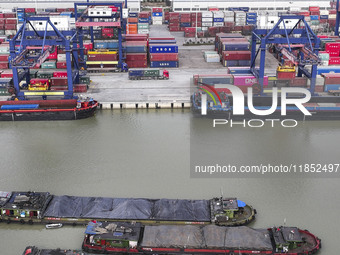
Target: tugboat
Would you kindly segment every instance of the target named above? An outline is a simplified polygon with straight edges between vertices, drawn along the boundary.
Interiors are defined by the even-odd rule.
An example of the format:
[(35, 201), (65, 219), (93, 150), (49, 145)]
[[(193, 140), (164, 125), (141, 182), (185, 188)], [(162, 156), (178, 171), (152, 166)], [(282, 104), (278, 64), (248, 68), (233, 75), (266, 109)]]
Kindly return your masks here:
[(74, 99), (54, 100), (22, 100), (0, 101), (0, 121), (26, 121), (49, 120), (73, 120), (82, 119), (90, 117), (94, 115), (99, 103), (91, 98), (86, 98), (79, 100)]
[(101, 222), (90, 222), (86, 228), (85, 235), (82, 247), (84, 251), (89, 252), (111, 254), (130, 254), (135, 253), (156, 255), (160, 253), (173, 254), (224, 254), (228, 255), (245, 254), (303, 255), (312, 254), (318, 251), (321, 247), (321, 240), (306, 230), (301, 230), (296, 227), (275, 227), (267, 229), (255, 229), (243, 226), (241, 227), (229, 227), (212, 225), (206, 226), (163, 225), (153, 226), (155, 225), (145, 226), (139, 223), (129, 223), (117, 222), (113, 223)]

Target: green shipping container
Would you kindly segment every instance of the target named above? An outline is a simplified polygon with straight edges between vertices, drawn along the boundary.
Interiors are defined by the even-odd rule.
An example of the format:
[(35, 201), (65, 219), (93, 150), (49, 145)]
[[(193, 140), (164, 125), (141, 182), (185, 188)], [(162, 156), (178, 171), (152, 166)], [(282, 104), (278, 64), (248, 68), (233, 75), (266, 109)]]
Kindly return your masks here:
[(323, 61), (328, 61), (330, 57), (328, 53), (319, 53), (319, 58)]
[(32, 78), (36, 78), (37, 76), (38, 70), (34, 69), (30, 69), (29, 71), (31, 80)]
[(8, 89), (6, 88), (0, 88), (0, 96), (8, 96), (11, 94), (8, 93)]
[(138, 30), (143, 29), (149, 29), (149, 24), (147, 23), (138, 23)]
[(145, 70), (144, 71), (144, 77), (155, 77), (159, 76), (160, 70), (158, 69), (147, 69)]
[(41, 67), (43, 69), (56, 69), (56, 62), (54, 61), (48, 61), (43, 63), (42, 62)]
[(319, 25), (320, 23), (320, 21), (318, 20), (312, 20), (311, 23), (311, 25)]
[(88, 76), (81, 76), (80, 79), (80, 84), (84, 84), (89, 85), (90, 83), (90, 77)]
[(43, 78), (48, 79), (53, 77), (53, 71), (47, 71), (39, 70), (36, 77), (39, 78)]
[(1, 46), (0, 44), (0, 54), (9, 54), (10, 53), (9, 50), (9, 46)]

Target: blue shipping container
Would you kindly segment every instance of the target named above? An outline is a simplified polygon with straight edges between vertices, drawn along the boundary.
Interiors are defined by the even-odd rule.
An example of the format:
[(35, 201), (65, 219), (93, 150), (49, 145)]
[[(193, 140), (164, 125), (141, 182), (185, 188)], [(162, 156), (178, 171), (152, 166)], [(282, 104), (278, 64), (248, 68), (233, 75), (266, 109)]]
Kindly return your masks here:
[(325, 85), (324, 87), (324, 91), (327, 92), (330, 90), (340, 90), (340, 84), (328, 84), (330, 85)]
[(149, 19), (147, 18), (139, 18), (138, 21), (140, 23), (149, 23)]
[(131, 11), (128, 15), (128, 17), (138, 17), (138, 13), (131, 13)]
[(214, 17), (213, 22), (224, 22), (224, 18), (215, 18)]
[(150, 62), (150, 67), (156, 68), (157, 67), (162, 67), (175, 68), (179, 66), (178, 63), (178, 61), (154, 61)]
[[(249, 67), (239, 68), (232, 68), (232, 67), (228, 69), (230, 74), (252, 74)], [(256, 68), (256, 70), (259, 70), (259, 68)]]
[(340, 73), (340, 66), (336, 67), (338, 66), (331, 66), (333, 67), (328, 66), (328, 67), (326, 66), (322, 67), (324, 66), (319, 66), (317, 70), (317, 74), (320, 75), (323, 73)]
[(249, 25), (256, 25), (257, 22), (255, 21), (246, 21), (246, 24)]
[(317, 15), (310, 15), (310, 19), (313, 20), (319, 20), (319, 16)]
[(239, 10), (242, 11), (248, 12), (250, 8), (248, 7), (239, 7)]
[(25, 10), (25, 8), (17, 8), (17, 13), (22, 12), (26, 11)]
[(94, 42), (94, 48), (97, 49), (107, 49), (108, 47), (106, 46), (108, 46), (107, 42)]
[(233, 78), (230, 74), (228, 77), (208, 77), (198, 78), (198, 81), (202, 83), (209, 84), (207, 85), (224, 84), (233, 84)]
[(183, 22), (185, 23), (180, 23), (180, 27), (191, 27), (191, 23), (189, 22)]
[(239, 65), (238, 62), (238, 60), (223, 60), (223, 62), (224, 66), (229, 67), (234, 67)]
[(228, 11), (240, 11), (240, 8), (236, 7), (230, 7), (229, 6)]
[(160, 17), (163, 16), (163, 13), (159, 12), (154, 12), (153, 11), (152, 16), (156, 17)]
[(258, 18), (246, 18), (246, 21), (254, 22), (255, 21), (256, 23), (257, 19)]
[(248, 13), (247, 12), (246, 17), (257, 17), (257, 13), (251, 12), (253, 13)]
[(251, 62), (250, 60), (239, 60), (238, 63), (239, 61), (239, 66), (250, 66)]
[(129, 53), (146, 53), (147, 51), (147, 50), (146, 46), (130, 46), (126, 47), (126, 52)]
[(328, 15), (320, 15), (320, 19), (328, 19)]
[(118, 45), (119, 45), (118, 41), (111, 41), (107, 42), (107, 48), (110, 49), (118, 49)]
[(176, 45), (150, 45), (149, 48), (150, 53), (178, 53), (178, 46)]
[(136, 70), (130, 69), (128, 74), (130, 75), (128, 76), (143, 76), (144, 74), (144, 70)]
[(243, 43), (233, 44), (227, 43), (229, 44), (223, 44), (222, 49), (224, 51), (244, 51), (249, 50), (250, 46), (250, 44), (248, 43)]

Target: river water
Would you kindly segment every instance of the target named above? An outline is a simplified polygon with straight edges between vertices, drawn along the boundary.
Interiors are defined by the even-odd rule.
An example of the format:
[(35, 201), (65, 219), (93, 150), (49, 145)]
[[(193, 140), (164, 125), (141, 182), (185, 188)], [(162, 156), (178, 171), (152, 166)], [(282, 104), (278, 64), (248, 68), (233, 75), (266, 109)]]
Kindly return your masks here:
[[(339, 196), (340, 192), (339, 180), (336, 174), (310, 175), (293, 174), (287, 175), (258, 175), (246, 174), (237, 176), (204, 174), (194, 175), (191, 168), (197, 159), (212, 159), (222, 164), (248, 165), (267, 164), (339, 163), (339, 150), (340, 122), (311, 122), (301, 123), (295, 128), (287, 129), (279, 126), (272, 128), (267, 126), (255, 129), (247, 127), (219, 127), (211, 132), (211, 119), (193, 119), (189, 110), (140, 110), (99, 111), (94, 118), (76, 121), (46, 122), (1, 122), (0, 142), (1, 190), (18, 191), (32, 190), (49, 192), (58, 195), (125, 197), (209, 199), (220, 194), (222, 189), (225, 196), (234, 196), (254, 206), (258, 212), (256, 220), (251, 226), (261, 228), (282, 225), (286, 218), (286, 224), (310, 230), (322, 239), (323, 247), (319, 254), (337, 255), (340, 232), (339, 214), (340, 210)], [(38, 225), (31, 226), (0, 223), (0, 255), (21, 255), (26, 246), (33, 245), (43, 248), (63, 248), (80, 249), (84, 227), (64, 227), (60, 229), (48, 230)]]

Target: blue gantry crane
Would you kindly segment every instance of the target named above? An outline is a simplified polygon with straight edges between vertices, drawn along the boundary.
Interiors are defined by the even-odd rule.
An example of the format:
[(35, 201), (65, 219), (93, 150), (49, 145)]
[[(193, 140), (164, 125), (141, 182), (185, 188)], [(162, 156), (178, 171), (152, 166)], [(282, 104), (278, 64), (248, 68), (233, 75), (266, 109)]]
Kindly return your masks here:
[[(74, 98), (73, 91), (73, 84), (79, 83), (80, 68), (78, 58), (78, 45), (77, 32), (69, 30), (65, 31), (59, 31), (51, 21), (49, 17), (25, 17), (25, 20), (15, 36), (10, 41), (10, 53), (11, 59), (10, 63), (12, 68), (13, 74), (14, 91), (16, 96), (20, 100), (24, 100), (31, 96), (35, 97), (40, 96), (45, 99), (49, 96), (57, 96), (66, 99)], [(61, 46), (65, 48), (66, 56), (68, 89), (65, 91), (35, 91), (21, 90), (19, 83), (24, 79), (28, 85), (30, 82), (30, 68), (39, 68), (41, 64), (45, 61), (56, 46)], [(34, 21), (45, 22), (46, 26), (44, 31), (39, 31), (35, 29), (32, 23)], [(52, 27), (52, 30), (48, 30), (48, 26)], [(33, 55), (32, 51), (33, 47), (35, 49)], [(72, 65), (72, 57), (73, 59), (73, 68)]]
[[(265, 62), (266, 46), (269, 44), (276, 44), (283, 55), (284, 55), (296, 65), (298, 69), (298, 77), (305, 76), (310, 79), (310, 91), (312, 95), (314, 95), (315, 89), (317, 70), (317, 66), (320, 62), (318, 55), (320, 40), (314, 33), (305, 20), (304, 16), (296, 15), (282, 15), (272, 29), (266, 29), (254, 28), (252, 35), (251, 64), (251, 71), (258, 79), (261, 87), (260, 94), (264, 95), (263, 85), (264, 79)], [(260, 69), (255, 69), (255, 61), (259, 54), (260, 56)], [(286, 25), (290, 21), (294, 21), (295, 25), (291, 28), (287, 28)], [(299, 50), (299, 55), (295, 56), (292, 52), (293, 48)], [(311, 65), (311, 72), (306, 67), (306, 65)], [(256, 44), (259, 40), (260, 44), (257, 49)]]
[[(78, 37), (79, 36), (83, 37), (83, 28), (90, 28), (91, 40), (94, 44), (93, 28), (94, 26), (107, 27), (116, 27), (118, 30), (118, 60), (117, 64), (119, 68), (123, 70), (125, 65), (124, 64), (123, 50), (122, 41), (122, 34), (124, 34), (126, 30), (126, 21), (123, 17), (123, 8), (126, 8), (126, 2), (94, 2), (78, 3), (74, 3), (76, 25)], [(104, 15), (99, 14), (95, 16), (90, 16), (88, 12), (90, 7), (94, 7), (97, 6), (113, 6), (118, 8), (118, 12), (114, 13), (110, 16)], [(86, 68), (86, 63), (81, 61), (80, 66)], [(86, 6), (86, 10), (80, 11), (80, 6)], [(83, 55), (83, 51), (80, 51), (81, 59), (84, 59)], [(104, 21), (107, 19), (111, 19), (114, 21)], [(100, 63), (102, 64), (106, 64), (105, 60)], [(81, 43), (80, 48), (83, 49), (83, 45)], [(112, 64), (112, 60), (111, 62), (107, 64)]]

